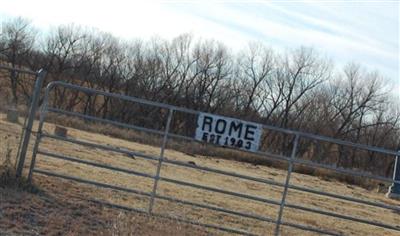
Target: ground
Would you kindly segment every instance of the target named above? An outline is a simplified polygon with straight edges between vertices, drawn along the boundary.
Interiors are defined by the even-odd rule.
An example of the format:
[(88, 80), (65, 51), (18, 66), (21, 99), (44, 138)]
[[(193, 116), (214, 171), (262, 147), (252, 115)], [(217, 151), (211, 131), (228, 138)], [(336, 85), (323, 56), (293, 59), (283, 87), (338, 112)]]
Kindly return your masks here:
[[(133, 208), (147, 209), (149, 202), (148, 198), (137, 195), (97, 188), (35, 173), (32, 180), (36, 189), (33, 193), (7, 188), (0, 188), (0, 232), (7, 234), (58, 234), (79, 235), (83, 234), (102, 235), (220, 235), (222, 232), (201, 228), (171, 220), (157, 218), (142, 214), (121, 211), (90, 202), (92, 200), (105, 201)], [(283, 188), (199, 170), (171, 165), (163, 165), (161, 172), (162, 177), (174, 179), (278, 201), (281, 199)], [(221, 194), (159, 181), (158, 194), (203, 204), (207, 204), (276, 219), (278, 212), (277, 206)], [(147, 192), (153, 188), (153, 180), (51, 158), (39, 154), (36, 167), (40, 169)], [(288, 203), (321, 209), (331, 212), (382, 222), (400, 227), (399, 212), (352, 203), (327, 197), (290, 190), (287, 199)], [(174, 203), (163, 200), (156, 200), (153, 208), (156, 213), (188, 218), (201, 222), (232, 227), (262, 235), (271, 235), (275, 226), (272, 224)], [(155, 173), (157, 162), (135, 158), (122, 154), (48, 139), (44, 139), (40, 149), (66, 155), (77, 158), (151, 174)], [(280, 182), (285, 182), (286, 171), (273, 168), (234, 161), (189, 154), (167, 149), (165, 155), (168, 159), (194, 163), (199, 165)], [(329, 229), (339, 234), (350, 235), (397, 235), (395, 231), (306, 212), (285, 208), (283, 220), (324, 229)], [(294, 173), (291, 180), (291, 184), (308, 187), (375, 202), (379, 202), (399, 206), (399, 202), (385, 198), (385, 194), (332, 180)], [(100, 144), (115, 146), (151, 155), (158, 156), (161, 148), (70, 128), (68, 134), (70, 138), (89, 141)], [(2, 148), (11, 147), (15, 153), (21, 125), (5, 122), (4, 115), (0, 115), (0, 138)], [(282, 227), (282, 235), (316, 235), (288, 227)], [(45, 132), (53, 133), (54, 124), (45, 124)], [(30, 159), (25, 164), (29, 166)]]
[(207, 235), (205, 231), (200, 228), (170, 220), (154, 218), (143, 214), (132, 214), (119, 211), (80, 199), (74, 197), (70, 198), (69, 192), (60, 192), (55, 188), (51, 188), (51, 184), (58, 183), (55, 181), (43, 182), (40, 185), (48, 187), (46, 192), (32, 193), (28, 193), (24, 191), (7, 188), (0, 188), (0, 231), (0, 235), (172, 235)]

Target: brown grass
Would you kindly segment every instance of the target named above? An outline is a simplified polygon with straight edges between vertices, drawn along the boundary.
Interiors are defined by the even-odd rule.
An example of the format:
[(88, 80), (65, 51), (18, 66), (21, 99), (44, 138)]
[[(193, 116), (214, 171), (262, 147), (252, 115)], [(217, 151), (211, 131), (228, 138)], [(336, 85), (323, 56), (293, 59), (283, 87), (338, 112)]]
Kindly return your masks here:
[[(161, 171), (161, 176), (242, 193), (254, 195), (279, 201), (282, 193), (282, 188), (202, 171), (169, 165), (164, 165)], [(101, 200), (131, 207), (146, 209), (149, 203), (147, 198), (130, 194), (102, 189), (70, 182), (35, 174), (34, 183), (48, 195), (54, 192), (64, 195), (59, 202), (68, 201), (76, 198)], [(276, 219), (278, 207), (253, 201), (236, 198), (221, 194), (175, 185), (160, 181), (158, 193), (164, 195), (200, 203), (205, 203), (217, 206), (264, 216)], [(153, 180), (128, 175), (44, 157), (39, 155), (37, 163), (38, 168), (64, 174), (148, 192), (153, 188)], [(321, 209), (332, 212), (383, 222), (394, 225), (399, 225), (398, 213), (373, 207), (363, 206), (353, 203), (291, 190), (288, 196), (288, 202)], [(189, 218), (201, 222), (228, 226), (250, 231), (262, 235), (270, 235), (274, 228), (274, 225), (257, 221), (214, 212), (164, 201), (158, 199), (155, 204), (155, 212)], [(132, 169), (151, 174), (155, 174), (156, 162), (143, 160), (139, 158), (134, 159), (118, 153), (89, 148), (48, 139), (44, 139), (41, 148), (74, 157), (124, 168)], [(283, 182), (286, 176), (286, 171), (273, 168), (230, 160), (218, 159), (206, 155), (186, 154), (168, 146), (165, 156), (169, 159), (187, 162), (194, 162), (198, 165), (211, 167), (257, 177)], [(396, 235), (395, 232), (367, 225), (285, 208), (284, 215), (284, 220), (313, 226), (319, 228), (331, 229), (339, 233), (347, 235)], [(333, 192), (337, 194), (356, 197), (366, 200), (396, 205), (398, 202), (387, 199), (381, 194), (356, 186), (343, 183), (330, 179), (324, 179), (298, 173), (294, 173), (291, 180), (292, 184)], [(116, 146), (151, 155), (159, 155), (160, 149), (156, 147), (95, 133), (69, 128), (69, 134), (71, 138), (81, 139), (106, 145)], [(19, 126), (0, 120), (0, 134), (7, 133), (16, 137)], [(291, 228), (283, 227), (282, 235), (314, 235)], [(45, 132), (52, 132), (54, 125), (46, 123)], [(136, 214), (128, 214), (127, 219), (136, 219)], [(122, 224), (131, 225), (125, 221), (116, 221)], [(181, 235), (179, 225), (176, 232)], [(87, 202), (83, 202), (81, 207), (86, 206)], [(208, 231), (212, 233), (222, 234), (220, 232)], [(167, 230), (161, 227), (160, 232)], [(189, 232), (197, 232), (196, 228)], [(87, 219), (85, 214), (81, 219)], [(113, 220), (118, 216), (113, 215)], [(88, 204), (88, 208), (93, 206)], [(159, 222), (159, 218), (154, 221)]]
[[(16, 144), (19, 139), (19, 126), (0, 121), (0, 235), (155, 235), (207, 235), (206, 231), (196, 226), (190, 225), (174, 220), (153, 217), (146, 214), (124, 212), (99, 205), (89, 201), (76, 193), (93, 191), (93, 189), (86, 186), (77, 187), (65, 181), (59, 181), (58, 179), (40, 178), (35, 179), (35, 185), (30, 185), (25, 178), (15, 179), (15, 166)], [(0, 119), (5, 118), (1, 114)], [(73, 191), (65, 191), (67, 189)]]
[(166, 219), (160, 219), (143, 214), (126, 213), (98, 205), (77, 197), (62, 189), (69, 184), (51, 180), (41, 180), (39, 184), (47, 189), (38, 193), (32, 193), (12, 188), (6, 188), (0, 187), (0, 235), (172, 235), (206, 235), (205, 231), (197, 227)]
[[(195, 155), (212, 157), (216, 159), (221, 159), (230, 160), (275, 168), (285, 170), (287, 169), (287, 165), (285, 161), (279, 161), (262, 157), (259, 155), (247, 153), (232, 149), (219, 147), (202, 143), (188, 142), (181, 139), (170, 139), (168, 145), (170, 149), (176, 150), (188, 155)], [(55, 115), (51, 113), (47, 115), (47, 120), (55, 124), (60, 124), (68, 127), (72, 127), (81, 130), (97, 133), (116, 138), (140, 143), (150, 145), (155, 147), (159, 147), (162, 139), (159, 135), (151, 134), (130, 129), (121, 128), (111, 125), (98, 122), (85, 122), (81, 119), (64, 116)], [(380, 181), (367, 178), (341, 174), (331, 170), (316, 168), (298, 164), (294, 166), (294, 171), (301, 174), (316, 176), (328, 180), (333, 180), (348, 184), (357, 185), (370, 190), (371, 190), (384, 183)]]

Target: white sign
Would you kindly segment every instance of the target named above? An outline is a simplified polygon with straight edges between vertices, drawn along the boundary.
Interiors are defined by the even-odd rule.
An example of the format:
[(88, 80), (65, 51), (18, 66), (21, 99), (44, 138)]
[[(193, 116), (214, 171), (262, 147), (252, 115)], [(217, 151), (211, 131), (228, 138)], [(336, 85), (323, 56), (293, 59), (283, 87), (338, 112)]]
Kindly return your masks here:
[(237, 148), (246, 150), (254, 152), (258, 150), (260, 138), (262, 133), (262, 126), (258, 124), (230, 118), (206, 113), (200, 113), (197, 122), (197, 126), (196, 130), (195, 139), (201, 141), (217, 145)]

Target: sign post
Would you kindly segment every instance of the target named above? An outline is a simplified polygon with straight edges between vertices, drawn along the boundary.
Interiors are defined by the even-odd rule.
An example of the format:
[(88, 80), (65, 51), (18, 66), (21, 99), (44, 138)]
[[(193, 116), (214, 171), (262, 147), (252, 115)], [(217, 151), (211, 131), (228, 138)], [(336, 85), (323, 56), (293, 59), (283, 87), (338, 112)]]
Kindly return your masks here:
[[(400, 201), (400, 183), (393, 183), (390, 187), (388, 193), (385, 195), (389, 198), (395, 199), (399, 199)], [(400, 181), (400, 165), (399, 154), (396, 158), (394, 167), (393, 180), (396, 181)]]
[(198, 117), (196, 131), (195, 135), (195, 139), (204, 142), (209, 143), (220, 146), (236, 148), (248, 151), (254, 152), (258, 151), (259, 145), (260, 140), (262, 132), (262, 125), (254, 123), (226, 117), (215, 115), (207, 113), (200, 113)]

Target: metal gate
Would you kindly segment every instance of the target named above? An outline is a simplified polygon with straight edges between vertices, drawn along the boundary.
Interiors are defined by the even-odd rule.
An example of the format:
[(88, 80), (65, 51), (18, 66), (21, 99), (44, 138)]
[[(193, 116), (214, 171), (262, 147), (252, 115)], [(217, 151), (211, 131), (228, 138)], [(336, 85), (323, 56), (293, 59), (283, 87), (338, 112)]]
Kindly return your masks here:
[[(189, 145), (194, 142), (199, 143), (193, 136), (172, 132), (171, 127), (175, 116), (184, 114), (196, 117), (200, 112), (132, 97), (91, 89), (61, 82), (52, 82), (47, 87), (44, 100), (40, 113), (40, 121), (38, 133), (33, 152), (32, 161), (30, 166), (29, 179), (35, 174), (51, 176), (99, 187), (145, 196), (149, 200), (146, 209), (139, 209), (132, 206), (128, 207), (113, 203), (103, 203), (112, 206), (174, 219), (178, 219), (185, 222), (231, 233), (250, 235), (256, 235), (250, 227), (246, 229), (229, 227), (222, 224), (204, 223), (184, 217), (179, 218), (169, 214), (160, 214), (153, 209), (156, 201), (166, 201), (178, 203), (183, 205), (222, 213), (271, 224), (274, 229), (268, 233), (279, 235), (283, 226), (307, 232), (330, 235), (342, 235), (343, 233), (332, 228), (317, 227), (305, 224), (296, 223), (285, 219), (284, 213), (296, 210), (305, 213), (315, 214), (317, 220), (321, 215), (334, 218), (382, 228), (393, 233), (400, 232), (400, 226), (373, 219), (352, 216), (330, 210), (324, 210), (317, 207), (304, 206), (298, 203), (289, 203), (287, 200), (290, 195), (289, 191), (297, 191), (303, 194), (309, 194), (357, 204), (368, 207), (400, 213), (400, 207), (395, 205), (383, 202), (367, 200), (361, 196), (356, 197), (339, 194), (291, 183), (294, 165), (303, 165), (315, 168), (321, 168), (343, 174), (382, 181), (393, 184), (400, 184), (400, 181), (383, 177), (366, 172), (340, 168), (327, 164), (316, 163), (310, 160), (301, 159), (298, 155), (302, 140), (320, 141), (351, 148), (387, 155), (395, 159), (399, 154), (398, 152), (316, 135), (260, 124), (264, 130), (275, 132), (290, 136), (289, 143), (290, 150), (287, 155), (259, 151), (252, 153), (262, 158), (286, 162), (287, 172), (283, 182), (273, 180), (267, 176), (263, 177), (247, 175), (225, 169), (206, 166), (168, 158), (165, 153), (167, 142), (172, 139), (181, 140)], [(161, 136), (161, 142), (159, 155), (151, 154), (139, 151), (72, 138), (59, 136), (45, 132), (43, 128), (49, 113), (54, 113), (124, 128)], [(155, 107), (164, 110), (157, 115), (165, 118), (159, 129), (155, 129), (121, 122), (88, 114), (65, 110), (50, 106), (51, 91), (57, 88), (62, 88), (92, 96), (101, 96), (139, 104), (143, 106)], [(50, 170), (41, 169), (35, 166), (36, 160), (39, 156), (43, 158), (54, 158), (69, 162), (78, 163), (122, 173), (147, 178), (153, 181), (151, 191), (146, 192), (136, 189), (117, 186), (79, 177), (56, 173)], [(198, 170), (205, 175), (217, 174), (268, 186), (279, 187), (282, 191), (278, 200), (262, 197), (244, 192), (227, 190), (223, 188), (202, 185), (188, 179), (185, 181), (163, 176), (161, 169), (166, 165)], [(123, 168), (81, 159), (51, 150), (43, 150), (41, 145), (44, 139), (56, 140), (95, 149), (114, 152), (143, 159), (155, 161), (155, 174), (151, 174), (130, 168)], [(250, 208), (246, 212), (234, 210), (228, 206), (218, 206), (204, 202), (200, 203), (176, 197), (172, 197), (159, 193), (159, 186), (161, 182), (183, 187), (187, 187), (206, 191), (212, 194), (220, 194), (241, 200), (250, 200), (259, 204), (276, 206), (277, 211), (275, 217), (258, 214), (254, 214)]]
[(19, 68), (16, 68), (4, 65), (0, 65), (0, 70), (10, 71), (11, 76), (17, 77), (21, 74), (31, 75), (35, 79), (34, 84), (33, 92), (30, 103), (29, 108), (28, 115), (24, 117), (24, 120), (21, 131), (20, 139), (16, 156), (16, 171), (17, 177), (20, 177), (22, 174), (30, 138), (32, 133), (32, 127), (35, 116), (39, 102), (41, 88), (42, 88), (47, 73), (45, 70), (41, 69), (37, 71), (33, 71)]

